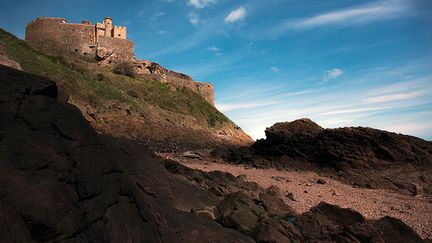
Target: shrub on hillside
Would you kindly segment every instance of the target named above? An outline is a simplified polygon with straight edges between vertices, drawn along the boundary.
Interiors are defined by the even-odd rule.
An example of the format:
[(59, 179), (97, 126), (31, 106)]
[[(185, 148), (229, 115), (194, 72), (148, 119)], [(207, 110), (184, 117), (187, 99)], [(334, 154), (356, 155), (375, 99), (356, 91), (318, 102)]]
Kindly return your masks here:
[(133, 78), (137, 75), (136, 74), (133, 64), (129, 62), (120, 62), (115, 65), (113, 71), (116, 74), (118, 74), (131, 77)]
[(97, 75), (96, 76), (98, 81), (104, 81), (106, 78), (104, 74), (102, 73), (97, 73)]

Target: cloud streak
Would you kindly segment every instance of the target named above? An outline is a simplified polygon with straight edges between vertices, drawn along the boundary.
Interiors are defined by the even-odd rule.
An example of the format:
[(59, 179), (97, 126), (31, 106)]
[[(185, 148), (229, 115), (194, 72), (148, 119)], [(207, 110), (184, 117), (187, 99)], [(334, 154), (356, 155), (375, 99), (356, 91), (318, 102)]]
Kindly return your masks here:
[(247, 12), (245, 8), (244, 7), (240, 7), (232, 11), (225, 17), (224, 22), (227, 23), (233, 23), (244, 20), (246, 16)]
[(380, 20), (385, 20), (403, 17), (408, 11), (410, 7), (409, 5), (409, 1), (405, 0), (382, 0), (370, 4), (353, 7), (320, 14), (311, 17), (299, 19), (289, 19), (282, 22), (272, 30), (276, 36), (290, 30), (298, 30), (316, 28), (316, 27), (333, 25), (348, 26), (364, 24)]
[(206, 49), (209, 51), (214, 52), (218, 52), (222, 50), (214, 45), (211, 46), (210, 46)]
[(269, 102), (249, 103), (250, 102), (244, 103), (238, 103), (220, 104), (216, 104), (216, 106), (220, 111), (224, 112), (237, 110), (246, 109), (251, 109), (268, 106), (277, 104), (279, 102), (277, 101), (271, 101)]
[(199, 9), (204, 8), (210, 5), (211, 4), (217, 3), (216, 2), (216, 0), (188, 0), (187, 4), (194, 7)]
[(326, 82), (332, 79), (338, 78), (340, 76), (344, 74), (344, 73), (341, 69), (337, 68), (333, 68), (335, 69), (328, 70), (326, 71), (326, 75), (323, 80), (324, 81)]
[(423, 94), (420, 92), (410, 92), (408, 93), (401, 93), (393, 94), (378, 96), (370, 97), (365, 99), (365, 103), (380, 103), (391, 102), (400, 101), (404, 100), (411, 99), (421, 96)]

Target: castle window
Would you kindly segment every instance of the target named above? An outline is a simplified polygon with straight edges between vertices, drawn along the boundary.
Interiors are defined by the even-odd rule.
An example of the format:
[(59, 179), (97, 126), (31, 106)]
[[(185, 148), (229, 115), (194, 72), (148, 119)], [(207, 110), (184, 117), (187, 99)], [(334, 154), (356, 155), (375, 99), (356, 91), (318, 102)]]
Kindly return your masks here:
[(118, 34), (119, 37), (122, 35)]

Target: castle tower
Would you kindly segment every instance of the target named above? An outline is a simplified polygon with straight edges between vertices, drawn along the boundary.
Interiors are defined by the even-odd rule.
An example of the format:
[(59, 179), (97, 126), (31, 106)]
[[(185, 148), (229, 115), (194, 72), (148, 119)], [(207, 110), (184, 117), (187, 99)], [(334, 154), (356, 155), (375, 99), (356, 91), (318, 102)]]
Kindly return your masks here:
[(26, 40), (33, 46), (50, 54), (61, 54), (83, 56), (87, 58), (96, 57), (98, 48), (103, 48), (109, 52), (116, 53), (110, 58), (115, 58), (122, 61), (127, 60), (133, 60), (134, 56), (133, 50), (134, 46), (132, 41), (127, 40), (126, 35), (126, 26), (114, 26), (111, 18), (107, 17), (103, 19), (102, 23), (97, 22), (94, 26), (89, 20), (84, 20), (80, 23), (67, 23), (66, 19), (60, 18), (39, 17), (28, 24), (26, 28)]
[(105, 17), (104, 21), (105, 29), (105, 36), (113, 37), (113, 32), (112, 34), (113, 30), (112, 19), (111, 17)]

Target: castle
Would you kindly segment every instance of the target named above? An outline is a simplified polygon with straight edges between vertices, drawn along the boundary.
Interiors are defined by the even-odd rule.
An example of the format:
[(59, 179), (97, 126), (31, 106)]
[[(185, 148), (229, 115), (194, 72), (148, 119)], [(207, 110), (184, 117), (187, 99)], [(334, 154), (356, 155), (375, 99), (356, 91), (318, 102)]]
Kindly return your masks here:
[(214, 93), (212, 84), (203, 82), (196, 82), (189, 76), (166, 69), (156, 63), (145, 60), (136, 60), (134, 54), (134, 43), (127, 39), (126, 30), (126, 26), (114, 26), (111, 17), (106, 17), (102, 23), (97, 23), (93, 26), (90, 21), (84, 20), (81, 24), (75, 23), (68, 23), (65, 18), (57, 18), (39, 17), (27, 24), (25, 38), (28, 43), (34, 47), (46, 53), (53, 55), (66, 55), (95, 60), (101, 65), (112, 65), (117, 63), (126, 61), (132, 63), (137, 74), (146, 76), (150, 79), (170, 84), (175, 89), (185, 87), (201, 95), (210, 104), (214, 105)]
[(84, 20), (81, 24), (75, 23), (68, 23), (65, 18), (55, 18), (39, 17), (27, 25), (25, 39), (31, 44), (39, 49), (52, 54), (57, 53), (82, 56), (92, 58), (105, 59), (109, 56), (112, 62), (114, 60), (130, 61), (134, 60), (134, 43), (126, 38), (126, 26), (114, 26), (111, 17), (106, 17), (102, 23), (97, 23), (93, 26), (90, 21)]

